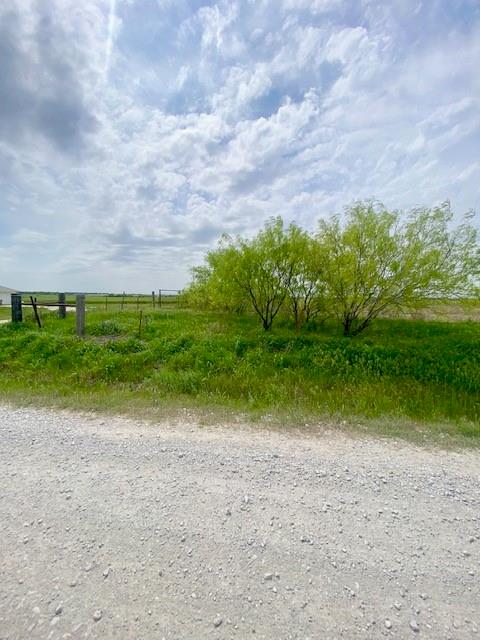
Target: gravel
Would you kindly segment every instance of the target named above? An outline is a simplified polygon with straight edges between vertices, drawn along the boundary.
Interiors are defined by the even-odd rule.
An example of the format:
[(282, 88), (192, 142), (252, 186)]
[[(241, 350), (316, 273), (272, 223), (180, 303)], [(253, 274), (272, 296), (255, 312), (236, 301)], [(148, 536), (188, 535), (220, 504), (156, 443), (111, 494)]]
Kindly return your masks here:
[(288, 640), (406, 638), (458, 639), (477, 638), (480, 632), (480, 453), (456, 452), (415, 447), (401, 442), (350, 437), (327, 430), (314, 434), (265, 430), (244, 425), (202, 427), (193, 420), (150, 425), (140, 421), (31, 408), (21, 409), (0, 405), (0, 640), (110, 638), (162, 639), (247, 638)]
[(413, 621), (410, 621), (410, 628), (415, 632), (419, 632), (420, 630), (420, 628), (418, 624), (415, 620), (411, 620)]

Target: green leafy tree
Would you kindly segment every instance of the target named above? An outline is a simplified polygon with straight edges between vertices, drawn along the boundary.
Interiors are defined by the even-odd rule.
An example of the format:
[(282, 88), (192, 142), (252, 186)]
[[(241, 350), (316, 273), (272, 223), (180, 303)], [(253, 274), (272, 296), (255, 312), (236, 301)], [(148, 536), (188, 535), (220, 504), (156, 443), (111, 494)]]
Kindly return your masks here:
[(182, 291), (181, 296), (182, 304), (197, 309), (205, 309), (212, 308), (209, 291), (209, 282), (211, 275), (211, 270), (205, 265), (202, 266), (193, 267), (191, 270), (192, 279), (189, 285)]
[(292, 261), (288, 251), (288, 243), (281, 218), (276, 218), (269, 221), (261, 231), (251, 240), (240, 238), (231, 241), (230, 248), (231, 252), (229, 268), (230, 278), (238, 289), (242, 291), (250, 302), (254, 311), (261, 319), (264, 330), (270, 330), (274, 321), (285, 302), (293, 271)]
[(329, 221), (321, 220), (318, 237), (319, 249), (323, 266), (323, 275), (329, 307), (339, 318), (343, 326), (344, 335), (351, 336), (360, 333), (380, 314), (388, 310), (417, 307), (442, 297), (459, 297), (471, 295), (478, 275), (478, 245), (476, 232), (467, 219), (458, 227), (451, 230), (452, 214), (449, 203), (431, 209), (425, 208), (414, 209), (405, 219), (400, 212), (389, 212), (382, 204), (369, 201), (357, 203), (347, 209), (344, 222), (337, 216)]
[[(269, 220), (263, 229), (252, 239), (237, 237), (223, 236), (218, 247), (207, 254), (205, 266), (192, 269), (193, 280), (187, 291), (190, 300), (200, 303), (204, 300), (207, 307), (228, 310), (242, 310), (250, 306), (259, 317), (265, 330), (270, 330), (275, 319), (284, 305), (287, 298), (294, 301), (300, 315), (301, 295), (305, 288), (307, 301), (305, 305), (307, 316), (312, 313), (311, 294), (308, 290), (306, 277), (302, 282), (299, 271), (306, 259), (301, 250), (305, 240), (300, 229), (292, 225), (286, 232), (281, 217)], [(293, 282), (294, 275), (298, 279)]]
[(288, 228), (286, 234), (286, 245), (291, 267), (291, 276), (286, 283), (287, 297), (295, 325), (296, 330), (299, 331), (303, 325), (307, 323), (319, 314), (324, 309), (324, 286), (322, 280), (322, 258), (316, 240), (298, 226), (292, 224)]
[(201, 266), (192, 268), (192, 281), (185, 291), (184, 296), (188, 305), (195, 308), (220, 310), (221, 311), (240, 313), (246, 309), (247, 305), (244, 292), (236, 284), (232, 277), (231, 266), (236, 260), (235, 249), (229, 245), (230, 239), (226, 236), (221, 239), (218, 248), (207, 253), (205, 260), (206, 264)]

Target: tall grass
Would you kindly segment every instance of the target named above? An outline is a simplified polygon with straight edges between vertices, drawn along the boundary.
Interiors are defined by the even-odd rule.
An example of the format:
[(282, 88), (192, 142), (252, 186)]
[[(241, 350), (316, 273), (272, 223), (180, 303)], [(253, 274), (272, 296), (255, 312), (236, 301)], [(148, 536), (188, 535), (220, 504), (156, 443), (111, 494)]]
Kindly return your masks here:
[(337, 327), (326, 325), (298, 335), (286, 324), (269, 333), (261, 331), (254, 318), (182, 311), (144, 313), (145, 322), (139, 337), (139, 314), (134, 312), (111, 313), (87, 312), (87, 339), (75, 337), (73, 316), (61, 321), (52, 313), (42, 312), (45, 328), (38, 330), (30, 318), (22, 325), (0, 325), (0, 392), (5, 396), (14, 392), (65, 397), (82, 397), (96, 406), (96, 397), (139, 398), (144, 406), (188, 401), (197, 406), (209, 405), (261, 414), (310, 417), (326, 416), (413, 420), (424, 424), (443, 423), (449, 431), (480, 437), (480, 331), (477, 322), (451, 323), (384, 319), (355, 339), (342, 338)]

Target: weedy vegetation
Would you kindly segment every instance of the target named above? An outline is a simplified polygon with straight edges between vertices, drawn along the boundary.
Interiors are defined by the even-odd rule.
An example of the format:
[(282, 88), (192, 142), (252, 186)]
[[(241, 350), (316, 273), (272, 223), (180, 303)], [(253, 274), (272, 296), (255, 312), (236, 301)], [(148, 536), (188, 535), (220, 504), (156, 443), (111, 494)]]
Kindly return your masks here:
[(300, 336), (288, 318), (281, 318), (270, 332), (263, 331), (253, 315), (233, 315), (217, 312), (181, 311), (159, 311), (146, 314), (146, 325), (138, 338), (138, 313), (118, 312), (113, 318), (104, 312), (90, 310), (87, 314), (88, 338), (76, 338), (73, 315), (61, 320), (52, 312), (43, 312), (44, 329), (38, 331), (32, 318), (20, 325), (0, 325), (0, 391), (4, 397), (43, 397), (62, 405), (122, 411), (131, 408), (141, 413), (173, 407), (192, 407), (241, 412), (255, 418), (267, 416), (275, 420), (304, 424), (327, 417), (336, 420), (355, 418), (361, 421), (384, 420), (385, 431), (404, 423), (416, 424), (418, 429), (476, 438), (480, 436), (480, 342), (478, 324), (474, 322), (444, 322), (380, 319), (370, 329), (354, 339), (345, 338), (335, 322), (313, 323)]
[(388, 212), (380, 204), (368, 202), (355, 205), (341, 218), (321, 222), (317, 233), (310, 234), (294, 225), (285, 228), (280, 219), (272, 220), (253, 239), (223, 237), (217, 249), (207, 253), (205, 265), (193, 269), (193, 281), (180, 298), (183, 308), (142, 311), (142, 324), (135, 310), (104, 310), (92, 300), (87, 302), (87, 338), (76, 338), (73, 313), (60, 320), (53, 311), (42, 310), (43, 329), (39, 330), (27, 312), (24, 324), (0, 324), (0, 392), (6, 398), (39, 398), (55, 404), (148, 414), (186, 407), (202, 411), (241, 412), (250, 417), (300, 425), (327, 420), (338, 424), (343, 420), (394, 435), (431, 434), (480, 441), (480, 300), (478, 296), (479, 253), (475, 230), (466, 221), (454, 228), (449, 206), (413, 211), (409, 216)]

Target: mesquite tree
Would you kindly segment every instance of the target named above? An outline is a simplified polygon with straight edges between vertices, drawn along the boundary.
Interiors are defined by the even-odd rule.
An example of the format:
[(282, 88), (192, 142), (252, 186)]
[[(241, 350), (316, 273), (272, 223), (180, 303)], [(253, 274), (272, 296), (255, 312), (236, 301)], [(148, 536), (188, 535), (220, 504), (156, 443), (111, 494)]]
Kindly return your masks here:
[(339, 318), (345, 336), (357, 335), (382, 313), (396, 309), (414, 308), (447, 297), (467, 298), (477, 296), (480, 273), (480, 261), (476, 230), (469, 223), (468, 216), (458, 227), (452, 227), (453, 217), (448, 203), (432, 208), (416, 208), (406, 215), (396, 211), (389, 211), (380, 203), (368, 201), (357, 203), (347, 209), (343, 218), (336, 216), (320, 221), (318, 234), (312, 236), (294, 224), (285, 228), (280, 217), (270, 220), (258, 234), (250, 239), (224, 236), (216, 249), (206, 255), (206, 264), (193, 270), (193, 282), (185, 293), (187, 300), (197, 306), (237, 312), (250, 308), (258, 315), (265, 330), (270, 330), (275, 319), (282, 309), (289, 309), (297, 331), (319, 312)]
[(230, 276), (236, 287), (244, 291), (254, 310), (261, 320), (264, 330), (270, 330), (275, 319), (283, 305), (287, 296), (289, 287), (295, 268), (295, 264), (288, 250), (288, 241), (280, 217), (269, 221), (261, 231), (251, 240), (239, 238), (231, 242), (230, 246), (232, 259), (229, 266)]
[(318, 242), (305, 231), (293, 224), (287, 229), (286, 236), (287, 250), (293, 267), (289, 281), (286, 283), (287, 297), (295, 325), (297, 331), (324, 310), (325, 305), (324, 296), (324, 286), (322, 280), (322, 268), (323, 258)]
[(412, 210), (406, 219), (398, 212), (388, 212), (383, 205), (373, 202), (359, 202), (346, 210), (346, 217), (343, 224), (338, 216), (320, 222), (318, 239), (323, 259), (323, 277), (329, 306), (342, 323), (344, 335), (353, 336), (364, 330), (381, 313), (391, 309), (412, 308), (445, 297), (469, 296), (472, 292), (478, 272), (478, 247), (475, 230), (465, 222), (451, 231), (452, 213), (448, 202), (432, 209), (422, 208)]

